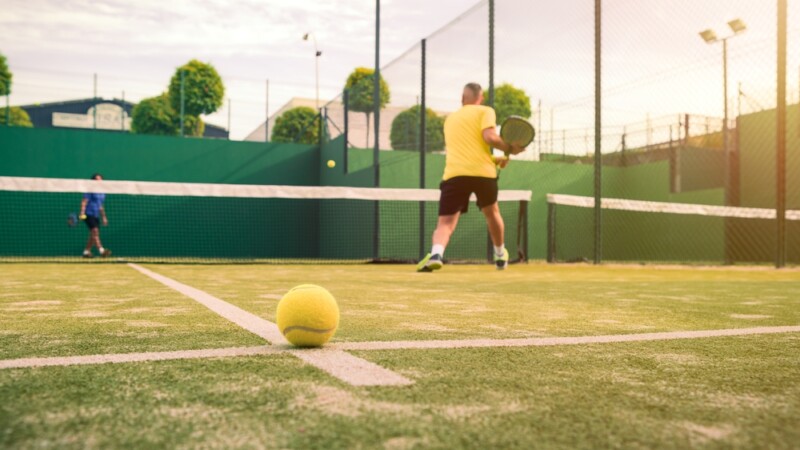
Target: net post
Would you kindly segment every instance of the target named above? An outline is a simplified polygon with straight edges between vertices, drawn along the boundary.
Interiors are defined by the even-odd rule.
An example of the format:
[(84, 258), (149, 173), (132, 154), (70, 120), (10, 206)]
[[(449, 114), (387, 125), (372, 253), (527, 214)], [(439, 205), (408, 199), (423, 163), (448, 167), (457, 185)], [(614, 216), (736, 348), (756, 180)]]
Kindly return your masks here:
[(556, 262), (556, 242), (555, 238), (556, 222), (556, 206), (548, 197), (547, 229), (547, 262), (552, 263)]
[[(420, 174), (419, 185), (420, 189), (425, 189), (426, 167), (426, 77), (426, 39), (421, 39), (421, 84), (420, 125), (420, 130), (419, 134), (420, 138)], [(419, 202), (419, 259), (423, 258), (425, 254), (425, 202)]]
[(518, 252), (520, 255), (520, 262), (525, 262), (526, 264), (529, 260), (528, 253), (529, 255), (528, 216), (528, 201), (521, 200), (519, 210), (520, 218), (518, 228), (518, 241), (521, 236), (521, 246), (518, 242)]

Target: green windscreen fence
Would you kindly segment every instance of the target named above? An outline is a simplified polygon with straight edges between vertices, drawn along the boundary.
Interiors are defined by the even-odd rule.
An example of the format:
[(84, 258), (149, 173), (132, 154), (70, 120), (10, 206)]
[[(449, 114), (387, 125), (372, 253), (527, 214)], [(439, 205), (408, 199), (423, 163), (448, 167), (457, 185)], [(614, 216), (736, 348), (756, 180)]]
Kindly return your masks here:
[[(607, 231), (603, 236), (604, 256), (609, 260), (628, 262), (653, 262), (718, 264), (731, 257), (738, 261), (757, 262), (766, 260), (765, 252), (759, 253), (757, 249), (768, 249), (775, 245), (775, 235), (769, 231), (775, 228), (776, 214), (774, 209), (717, 206), (701, 204), (673, 203), (604, 198), (601, 201), (602, 220)], [(553, 194), (548, 196), (548, 262), (564, 261), (569, 262), (590, 261), (593, 254), (592, 224), (594, 212), (594, 197)], [(787, 215), (789, 231), (800, 232), (800, 210), (788, 210)]]
[[(89, 234), (87, 223), (79, 218), (79, 207), (84, 192), (106, 193), (104, 208), (109, 224), (99, 227), (102, 246), (112, 252), (110, 257), (102, 257), (93, 249), (94, 258), (113, 261), (128, 260), (169, 262), (412, 262), (417, 261), (420, 244), (430, 246), (430, 236), (436, 224), (439, 192), (435, 190), (209, 184), (0, 177), (0, 201), (7, 214), (4, 226), (4, 238), (0, 244), (0, 260), (73, 260), (81, 258)], [(487, 260), (485, 220), (473, 205), (473, 213), (465, 215), (448, 249), (449, 262), (483, 262)], [(518, 261), (527, 258), (527, 205), (531, 195), (529, 191), (501, 191), (500, 199), (507, 228), (506, 241), (510, 254)], [(419, 214), (421, 206), (426, 213), (425, 227), (420, 237)], [(376, 211), (380, 219), (376, 228)]]

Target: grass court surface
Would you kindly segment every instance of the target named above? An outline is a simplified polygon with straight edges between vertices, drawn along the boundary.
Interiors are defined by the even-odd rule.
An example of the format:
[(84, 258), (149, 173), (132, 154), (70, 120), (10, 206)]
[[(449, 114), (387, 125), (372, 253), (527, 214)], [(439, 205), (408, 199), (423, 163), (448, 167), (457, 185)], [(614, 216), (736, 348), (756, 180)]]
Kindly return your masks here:
[[(126, 264), (5, 264), (0, 265), (0, 368), (0, 413), (0, 448), (340, 448), (797, 448), (800, 434), (800, 271), (793, 269), (546, 265), (514, 265), (502, 273), (489, 266), (448, 266), (434, 274), (419, 274), (408, 265), (143, 265), (145, 269), (202, 292), (262, 321), (268, 337), (279, 298), (293, 286), (309, 282), (326, 287), (337, 299), (341, 312), (340, 330), (323, 350), (296, 350), (278, 342), (271, 345), (262, 337)], [(322, 362), (337, 354), (382, 370), (409, 382), (359, 386), (329, 372)], [(118, 355), (122, 360), (113, 364), (90, 364), (92, 355)], [(712, 335), (723, 330), (737, 335)], [(359, 372), (357, 364), (344, 371)]]

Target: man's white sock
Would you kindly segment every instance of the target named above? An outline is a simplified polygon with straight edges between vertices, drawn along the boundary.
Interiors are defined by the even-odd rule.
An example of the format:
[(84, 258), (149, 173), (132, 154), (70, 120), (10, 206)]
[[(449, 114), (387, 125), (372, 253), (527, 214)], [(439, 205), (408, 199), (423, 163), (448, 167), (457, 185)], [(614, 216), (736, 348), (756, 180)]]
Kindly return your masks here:
[(105, 250), (103, 247), (99, 247), (98, 251), (99, 251), (100, 254), (103, 254)]
[(85, 255), (89, 255), (90, 253), (90, 251), (88, 250), (84, 250), (83, 253)]
[(504, 245), (500, 245), (502, 246), (494, 246), (494, 249), (495, 255), (499, 256), (503, 256), (504, 252)]
[(445, 248), (443, 245), (438, 244), (434, 244), (432, 247), (431, 253), (432, 255), (437, 254), (441, 256), (443, 256), (443, 255)]

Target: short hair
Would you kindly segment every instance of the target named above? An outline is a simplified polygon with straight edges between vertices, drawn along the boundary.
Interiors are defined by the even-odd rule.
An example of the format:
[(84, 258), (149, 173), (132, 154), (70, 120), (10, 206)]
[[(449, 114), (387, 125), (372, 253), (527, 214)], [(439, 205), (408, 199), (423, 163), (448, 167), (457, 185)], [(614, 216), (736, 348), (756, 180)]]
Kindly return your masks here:
[(467, 83), (464, 87), (465, 91), (467, 89), (471, 91), (473, 95), (477, 98), (480, 94), (482, 92), (482, 88), (480, 84), (473, 82), (469, 82), (471, 83)]
[(98, 173), (93, 173), (90, 179), (93, 180), (97, 179), (98, 177), (102, 177), (102, 174)]

